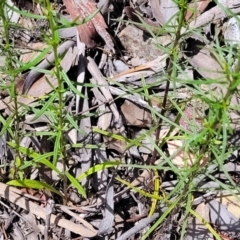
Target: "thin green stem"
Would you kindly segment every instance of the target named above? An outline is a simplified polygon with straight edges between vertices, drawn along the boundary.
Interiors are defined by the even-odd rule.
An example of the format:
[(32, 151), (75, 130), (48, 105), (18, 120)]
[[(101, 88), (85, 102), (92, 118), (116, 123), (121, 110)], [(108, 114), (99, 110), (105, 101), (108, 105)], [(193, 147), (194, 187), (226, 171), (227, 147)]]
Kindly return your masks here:
[[(57, 129), (59, 136), (60, 134), (59, 140), (58, 159), (61, 159), (63, 162), (63, 172), (65, 172), (67, 168), (66, 167), (66, 159), (67, 159), (65, 146), (66, 144), (64, 136), (64, 127), (65, 123), (64, 110), (64, 101), (63, 97), (64, 91), (64, 81), (61, 75), (61, 68), (60, 61), (61, 61), (58, 55), (57, 50), (59, 43), (59, 38), (58, 34), (56, 30), (57, 28), (56, 24), (54, 20), (53, 10), (51, 4), (49, 0), (46, 0), (46, 5), (48, 12), (47, 18), (48, 18), (50, 30), (51, 30), (51, 36), (50, 43), (52, 46), (55, 60), (54, 65), (54, 73), (57, 79), (58, 83), (57, 94), (58, 92), (58, 124)], [(63, 199), (65, 205), (66, 203), (67, 189), (67, 178), (64, 173), (63, 178), (63, 186), (64, 190), (63, 190), (65, 198)]]
[[(10, 77), (11, 87), (12, 90), (10, 95), (13, 101), (14, 116), (13, 126), (15, 126), (15, 128), (14, 135), (15, 133), (14, 139), (16, 143), (16, 158), (18, 158), (22, 165), (23, 161), (19, 150), (21, 135), (20, 127), (21, 117), (19, 113), (18, 95), (16, 87), (16, 78), (18, 73), (15, 70), (14, 63), (13, 65), (14, 48), (11, 43), (10, 40), (9, 36), (10, 26), (10, 20), (8, 16), (7, 17), (6, 5), (6, 1), (2, 0), (0, 2), (0, 16), (2, 21), (3, 29), (3, 38), (4, 44), (2, 44), (3, 49), (6, 56), (6, 61), (5, 68), (8, 75)], [(17, 172), (16, 165), (14, 165), (14, 176)]]
[[(170, 55), (170, 59), (167, 72), (168, 72), (167, 77), (168, 75), (167, 83), (166, 81), (166, 86), (164, 94), (161, 112), (160, 114), (163, 116), (164, 116), (166, 112), (166, 108), (167, 104), (168, 96), (169, 91), (170, 83), (171, 78), (174, 71), (174, 67), (173, 62), (177, 60), (175, 59), (178, 49), (179, 43), (181, 39), (181, 30), (183, 27), (185, 23), (185, 19), (186, 7), (185, 7), (187, 3), (186, 1), (183, 1), (182, 7), (180, 11), (178, 25), (175, 38), (172, 49), (172, 53)], [(156, 145), (158, 145), (159, 141), (162, 123), (162, 118), (160, 118), (158, 123), (158, 127), (156, 133)], [(157, 150), (158, 149), (154, 148), (150, 164), (152, 165), (155, 163), (157, 155)]]

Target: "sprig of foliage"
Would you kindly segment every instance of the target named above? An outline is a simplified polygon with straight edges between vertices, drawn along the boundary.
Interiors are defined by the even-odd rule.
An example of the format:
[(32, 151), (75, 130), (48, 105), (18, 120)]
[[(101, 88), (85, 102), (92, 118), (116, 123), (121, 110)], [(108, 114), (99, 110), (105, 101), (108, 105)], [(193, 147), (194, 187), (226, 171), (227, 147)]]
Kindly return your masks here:
[[(6, 1), (2, 0), (0, 2), (0, 14), (2, 26), (2, 36), (3, 36), (1, 44), (2, 52), (6, 55), (5, 67), (1, 69), (4, 75), (5, 73), (10, 82), (10, 87), (7, 89), (9, 93), (10, 98), (13, 102), (13, 106), (12, 113), (6, 122), (8, 122), (7, 126), (3, 126), (14, 134), (13, 138), (16, 144), (16, 158), (20, 161), (20, 165), (23, 161), (23, 160), (19, 150), (20, 144), (21, 132), (20, 128), (21, 114), (18, 110), (19, 109), (17, 89), (16, 88), (16, 79), (18, 74), (15, 70), (15, 61), (14, 56), (16, 56), (16, 52), (15, 52), (13, 43), (11, 41), (10, 37), (10, 33), (11, 17), (13, 13), (6, 4)], [(14, 163), (15, 173), (17, 172), (17, 164)], [(5, 120), (0, 122), (4, 125)], [(15, 131), (10, 130), (11, 128)], [(4, 134), (3, 130), (1, 133)]]
[[(64, 94), (68, 89), (82, 97), (84, 97), (71, 82), (61, 66), (61, 56), (58, 55), (57, 50), (61, 42), (58, 32), (59, 28), (74, 26), (85, 23), (95, 16), (98, 10), (80, 21), (76, 19), (70, 22), (61, 17), (53, 8), (52, 4), (49, 0), (45, 0), (41, 2), (43, 9), (44, 16), (36, 15), (16, 8), (7, 4), (6, 1), (0, 0), (1, 5), (0, 15), (2, 19), (4, 42), (2, 45), (6, 56), (6, 66), (5, 70), (11, 78), (10, 94), (14, 102), (14, 110), (7, 120), (0, 116), (0, 120), (4, 126), (1, 131), (1, 135), (8, 131), (11, 135), (11, 141), (7, 144), (16, 151), (15, 162), (14, 164), (15, 168), (11, 170), (9, 177), (14, 180), (7, 182), (11, 185), (40, 189), (44, 188), (56, 193), (63, 198), (64, 205), (67, 200), (67, 191), (70, 184), (76, 188), (83, 197), (86, 197), (86, 193), (79, 181), (72, 176), (68, 171), (67, 165), (69, 160), (68, 151), (69, 147), (82, 147), (99, 148), (95, 145), (85, 145), (77, 144), (69, 146), (66, 140), (66, 133), (72, 128), (78, 128), (76, 124), (76, 119), (68, 114), (65, 109), (66, 102)], [(10, 27), (13, 26), (6, 13), (6, 8), (10, 11), (15, 12), (23, 16), (30, 18), (47, 20), (49, 24), (50, 35), (44, 34), (44, 42), (48, 45), (30, 61), (27, 63), (23, 63), (16, 59), (15, 63), (12, 43), (9, 38)], [(21, 104), (21, 109), (18, 100), (18, 94), (16, 90), (16, 76), (20, 73), (31, 69), (45, 73), (47, 78), (48, 73), (58, 81), (58, 86), (48, 97), (40, 98), (37, 107), (31, 106), (31, 107)], [(53, 171), (55, 171), (63, 182), (63, 194), (47, 184), (34, 180), (26, 179), (25, 173), (26, 169), (38, 167), (39, 164), (43, 164)], [(50, 130), (47, 132), (37, 132), (25, 133), (21, 132), (20, 126), (21, 118), (24, 114), (25, 110), (34, 112), (35, 116), (33, 120), (38, 120), (44, 113), (50, 121)], [(41, 155), (31, 149), (27, 149), (20, 146), (20, 141), (23, 136), (32, 136), (34, 135), (39, 137), (48, 136), (48, 139), (54, 143), (54, 147), (52, 152), (46, 153)], [(53, 51), (54, 56), (53, 70), (44, 70), (33, 67), (45, 58), (49, 51)], [(60, 171), (56, 166), (60, 160), (63, 164), (63, 170)], [(78, 129), (80, 133), (84, 134), (82, 130)], [(65, 89), (65, 84), (70, 88)], [(14, 130), (11, 126), (15, 126)]]

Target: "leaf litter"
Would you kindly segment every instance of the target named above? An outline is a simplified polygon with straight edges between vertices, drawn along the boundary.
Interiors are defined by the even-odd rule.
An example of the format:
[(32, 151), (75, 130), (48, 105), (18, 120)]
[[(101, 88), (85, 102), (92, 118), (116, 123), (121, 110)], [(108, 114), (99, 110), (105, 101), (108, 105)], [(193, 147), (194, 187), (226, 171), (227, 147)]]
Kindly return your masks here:
[[(60, 86), (54, 69), (55, 55), (44, 41), (44, 34), (51, 34), (44, 14), (45, 8), (39, 4), (29, 1), (12, 3), (8, 0), (8, 15), (15, 28), (10, 30), (12, 43), (18, 52), (18, 57), (21, 63), (16, 79), (16, 91), (21, 121), (19, 125), (21, 132), (20, 149), (15, 148), (12, 131), (17, 129), (12, 125), (16, 111), (8, 76), (1, 72), (1, 94), (0, 104), (2, 128), (0, 141), (1, 171), (1, 239), (144, 239), (150, 234), (149, 239), (240, 239), (239, 218), (239, 113), (239, 99), (237, 90), (232, 96), (229, 103), (230, 109), (224, 113), (218, 124), (211, 122), (211, 113), (220, 114), (206, 106), (206, 101), (221, 100), (228, 94), (232, 76), (226, 74), (226, 62), (231, 66), (230, 71), (237, 74), (239, 70), (239, 57), (240, 26), (239, 20), (240, 4), (237, 0), (189, 2), (185, 17), (188, 27), (181, 30), (183, 41), (180, 46), (178, 65), (170, 80), (167, 74), (171, 53), (165, 49), (171, 49), (175, 36), (179, 6), (173, 1), (142, 0), (126, 1), (66, 1), (55, 3), (55, 20), (59, 25), (58, 34), (62, 40), (57, 52), (62, 69), (61, 73), (65, 83), (65, 100), (64, 116), (68, 121), (64, 135), (66, 140), (64, 148), (67, 153), (67, 168), (63, 167), (63, 159), (54, 159), (54, 141), (46, 133), (52, 131), (57, 120), (54, 111), (58, 105), (55, 91)], [(222, 138), (213, 140), (212, 151), (199, 151), (191, 142), (201, 142), (210, 126), (214, 126), (213, 135), (222, 128)], [(176, 203), (178, 192), (186, 192), (187, 181), (180, 183), (188, 169), (194, 169), (197, 163), (203, 171), (189, 179), (194, 186), (190, 195), (182, 195), (181, 204)], [(41, 21), (19, 14), (24, 10), (41, 17)], [(24, 175), (25, 180), (16, 182), (15, 187), (11, 186), (17, 170), (19, 178)], [(77, 26), (69, 23), (89, 17), (88, 22)], [(62, 174), (67, 174), (69, 182), (68, 188), (64, 190)], [(225, 137), (226, 126), (232, 126), (231, 138)], [(16, 154), (17, 150), (21, 152), (25, 162), (21, 165)], [(158, 138), (157, 134), (159, 117), (162, 121)], [(167, 86), (169, 90), (167, 104), (164, 100)], [(4, 66), (4, 55), (2, 51), (1, 65)], [(154, 148), (158, 153), (154, 161)], [(152, 208), (155, 213), (148, 215)], [(63, 197), (68, 200), (63, 205)], [(160, 220), (159, 226), (152, 228)], [(153, 209), (154, 200), (157, 204)]]

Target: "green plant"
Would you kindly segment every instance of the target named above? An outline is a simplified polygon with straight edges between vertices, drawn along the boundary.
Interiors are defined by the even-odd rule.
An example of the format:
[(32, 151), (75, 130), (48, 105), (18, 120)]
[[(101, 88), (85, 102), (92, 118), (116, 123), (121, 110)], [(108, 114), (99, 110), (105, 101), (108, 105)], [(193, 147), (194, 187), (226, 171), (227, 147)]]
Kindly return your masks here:
[[(4, 0), (0, 0), (0, 15), (2, 19), (4, 41), (1, 46), (6, 56), (6, 65), (3, 71), (10, 79), (10, 87), (5, 87), (8, 91), (13, 104), (11, 108), (12, 114), (6, 119), (0, 115), (0, 121), (3, 125), (0, 135), (8, 132), (10, 138), (8, 145), (15, 150), (14, 165), (8, 184), (13, 186), (46, 189), (59, 195), (63, 200), (65, 205), (67, 201), (67, 194), (69, 187), (74, 186), (83, 197), (87, 197), (86, 191), (79, 182), (85, 178), (95, 173), (112, 167), (115, 174), (119, 167), (128, 168), (146, 169), (153, 172), (153, 189), (149, 192), (139, 188), (119, 177), (114, 179), (130, 188), (152, 201), (149, 216), (159, 209), (165, 207), (165, 211), (148, 231), (144, 234), (143, 239), (147, 239), (152, 232), (178, 211), (182, 211), (180, 239), (183, 239), (188, 224), (189, 216), (193, 216), (199, 219), (213, 235), (217, 239), (221, 239), (209, 222), (205, 221), (195, 210), (193, 204), (195, 192), (199, 191), (199, 183), (205, 179), (210, 179), (218, 183), (221, 189), (227, 191), (236, 196), (233, 190), (240, 192), (239, 188), (224, 167), (225, 160), (235, 149), (229, 147), (228, 138), (235, 131), (231, 127), (229, 114), (233, 110), (239, 110), (239, 106), (231, 106), (231, 99), (237, 94), (240, 79), (238, 62), (236, 69), (231, 69), (235, 59), (239, 59), (239, 50), (231, 46), (222, 46), (217, 37), (208, 50), (222, 68), (225, 79), (212, 79), (204, 78), (196, 80), (187, 78), (181, 79), (177, 76), (186, 69), (187, 59), (184, 55), (187, 48), (187, 39), (192, 33), (200, 34), (199, 29), (189, 29), (189, 24), (185, 19), (188, 8), (188, 0), (175, 0), (180, 12), (159, 29), (148, 26), (139, 15), (140, 25), (147, 29), (151, 36), (157, 39), (158, 34), (169, 33), (172, 39), (171, 43), (165, 47), (159, 46), (168, 56), (168, 63), (161, 76), (156, 76), (156, 82), (147, 85), (146, 79), (142, 78), (142, 86), (135, 88), (108, 79), (126, 93), (114, 99), (117, 100), (129, 95), (137, 94), (150, 104), (147, 107), (152, 117), (152, 126), (147, 130), (134, 139), (94, 127), (92, 131), (103, 136), (124, 142), (126, 146), (121, 156), (117, 161), (110, 161), (94, 166), (76, 178), (69, 173), (68, 164), (71, 158), (69, 150), (73, 148), (100, 149), (104, 144), (86, 144), (82, 143), (70, 144), (66, 138), (66, 133), (71, 129), (76, 129), (79, 133), (84, 134), (83, 130), (78, 128), (77, 121), (85, 117), (98, 116), (97, 112), (73, 116), (66, 111), (66, 102), (65, 93), (68, 89), (83, 98), (84, 96), (71, 81), (61, 67), (61, 58), (56, 51), (61, 41), (57, 30), (64, 27), (75, 26), (91, 19), (95, 13), (80, 22), (76, 20), (71, 22), (66, 20), (55, 12), (49, 0), (43, 1), (44, 15), (40, 16), (21, 11), (7, 5)], [(46, 19), (49, 24), (50, 35), (44, 34), (44, 41), (48, 46), (30, 62), (23, 64), (14, 57), (18, 54), (13, 48), (9, 36), (10, 23), (5, 11), (6, 7), (27, 17)], [(59, 86), (46, 96), (39, 98), (35, 105), (27, 106), (18, 102), (19, 92), (17, 91), (16, 80), (18, 74), (29, 69), (34, 69), (44, 72), (47, 76), (56, 78)], [(63, 192), (46, 183), (36, 180), (29, 180), (26, 173), (28, 168), (37, 168), (41, 164), (57, 173), (63, 184)], [(133, 147), (142, 147), (151, 152), (151, 149), (141, 142), (147, 138), (153, 147), (149, 164), (143, 165), (129, 163), (125, 165), (120, 159)], [(19, 127), (26, 112), (31, 112), (35, 114), (33, 121), (43, 116), (47, 116), (49, 130), (38, 132), (25, 132)], [(35, 148), (21, 147), (21, 138), (30, 136), (46, 137), (53, 146), (53, 150), (40, 154)], [(51, 49), (54, 54), (53, 70), (44, 70), (33, 68), (36, 64), (42, 61)], [(161, 191), (161, 176), (169, 172), (173, 173), (176, 179), (176, 184), (168, 191)], [(153, 89), (160, 82), (165, 82), (166, 86), (163, 97), (159, 101), (160, 111), (153, 106), (151, 102), (152, 98), (158, 98)], [(198, 112), (192, 108), (188, 111), (188, 101), (206, 107), (207, 113), (200, 116), (201, 126), (198, 126)], [(176, 83), (181, 83), (190, 93), (190, 97), (182, 101), (177, 98)], [(166, 144), (170, 146), (173, 141), (183, 142), (171, 154), (167, 154), (162, 148)], [(218, 168), (225, 174), (226, 181), (221, 183), (212, 173)], [(224, 87), (224, 91), (216, 95), (211, 88), (213, 84)], [(168, 132), (162, 137), (163, 124), (170, 126)], [(182, 166), (174, 165), (174, 159), (180, 156)], [(173, 118), (169, 118), (168, 113), (172, 110), (177, 111)], [(60, 160), (63, 164), (63, 171), (58, 169), (57, 164)], [(86, 88), (93, 88), (98, 86), (92, 84), (85, 84)], [(202, 83), (208, 87), (207, 91), (201, 88)], [(169, 91), (171, 83), (174, 87), (173, 91)], [(46, 76), (46, 80), (51, 86), (51, 82)], [(152, 134), (155, 134), (155, 138), (151, 138)], [(184, 120), (187, 127), (182, 124)]]
[[(209, 50), (222, 67), (225, 79), (201, 79), (197, 80), (185, 79), (179, 79), (176, 74), (183, 71), (183, 64), (186, 63), (182, 60), (186, 38), (193, 33), (198, 34), (199, 29), (189, 30), (189, 23), (185, 21), (185, 16), (188, 9), (188, 2), (183, 0), (174, 1), (178, 6), (180, 10), (177, 19), (177, 25), (171, 28), (172, 43), (167, 47), (160, 49), (169, 55), (169, 63), (166, 70), (166, 74), (159, 77), (159, 81), (164, 76), (166, 80), (166, 87), (163, 98), (160, 112), (149, 106), (153, 119), (159, 119), (155, 122), (156, 136), (156, 140), (149, 138), (154, 147), (151, 160), (150, 166), (145, 168), (157, 170), (160, 172), (166, 172), (168, 168), (176, 175), (177, 183), (171, 191), (161, 196), (156, 197), (148, 193), (133, 186), (122, 179), (116, 179), (144, 196), (152, 199), (158, 200), (160, 205), (167, 204), (167, 210), (147, 232), (142, 239), (147, 239), (154, 230), (158, 227), (177, 210), (184, 209), (182, 227), (180, 238), (183, 239), (188, 224), (189, 216), (193, 216), (199, 219), (214, 236), (217, 239), (221, 239), (217, 232), (213, 229), (209, 222), (204, 221), (195, 211), (192, 205), (194, 192), (199, 190), (199, 183), (207, 178), (219, 183), (222, 189), (228, 191), (235, 196), (233, 189), (239, 192), (240, 190), (223, 165), (227, 157), (234, 150), (229, 147), (228, 139), (234, 131), (231, 127), (230, 113), (234, 109), (239, 109), (239, 106), (231, 106), (231, 99), (237, 95), (239, 83), (239, 72), (232, 68), (233, 61), (239, 58), (239, 47), (233, 55), (232, 46), (223, 46), (219, 44), (218, 37)], [(174, 83), (181, 82), (191, 93), (191, 97), (190, 101), (194, 101), (203, 106), (207, 106), (208, 111), (207, 115), (201, 117), (202, 126), (201, 130), (196, 130), (198, 124), (196, 118), (197, 113), (192, 108), (190, 113), (185, 111), (185, 103), (181, 106), (177, 100), (176, 91), (170, 94), (169, 87), (170, 83)], [(170, 158), (166, 153), (161, 150), (163, 145), (173, 140), (181, 140), (184, 139), (183, 146), (180, 146)], [(117, 85), (127, 92), (138, 93), (147, 100), (149, 99), (149, 90), (152, 86), (147, 86), (144, 79), (142, 86), (137, 89), (131, 90), (120, 84)], [(166, 101), (170, 101), (179, 114), (174, 121), (168, 120), (166, 114), (168, 109)], [(211, 175), (218, 167), (225, 175), (228, 183), (224, 184)], [(141, 24), (136, 23), (136, 26), (140, 26), (147, 30), (155, 38), (157, 38), (156, 33), (138, 15)], [(181, 153), (183, 151), (183, 166), (181, 169), (172, 163), (172, 160)], [(160, 135), (163, 122), (168, 122), (171, 127), (168, 134), (163, 139)], [(185, 128), (179, 123), (180, 117), (185, 119), (189, 124), (195, 124), (191, 130)], [(214, 84), (221, 87), (224, 90), (217, 94), (210, 88)], [(169, 27), (167, 24), (157, 31), (160, 33), (169, 32)], [(171, 136), (170, 132), (176, 128), (180, 128), (181, 132), (176, 136)], [(202, 84), (208, 85), (208, 91), (203, 90), (198, 86)], [(187, 164), (191, 153), (193, 161), (191, 165)], [(159, 157), (163, 160), (156, 166), (154, 166), (156, 161)], [(140, 146), (141, 137), (133, 140)], [(142, 168), (143, 166), (130, 165), (127, 167)], [(193, 116), (195, 120), (190, 123), (189, 118)]]
[[(68, 181), (74, 185), (82, 196), (86, 198), (86, 194), (80, 183), (69, 173), (67, 167), (69, 159), (68, 151), (69, 147), (66, 141), (66, 132), (72, 128), (76, 128), (76, 118), (74, 118), (67, 113), (65, 107), (66, 99), (64, 95), (67, 90), (66, 83), (70, 89), (81, 97), (83, 96), (71, 82), (66, 74), (63, 70), (60, 64), (63, 56), (58, 56), (57, 49), (61, 41), (58, 33), (58, 29), (79, 25), (90, 20), (97, 13), (95, 12), (86, 18), (80, 21), (76, 20), (69, 22), (56, 13), (51, 2), (47, 0), (41, 3), (44, 10), (44, 16), (37, 15), (23, 11), (9, 5), (4, 1), (0, 2), (1, 6), (0, 15), (2, 20), (3, 30), (2, 28), (3, 40), (1, 45), (2, 51), (6, 56), (6, 63), (2, 71), (10, 80), (10, 85), (3, 84), (2, 87), (4, 90), (8, 90), (10, 97), (10, 102), (14, 102), (11, 106), (11, 113), (6, 121), (1, 115), (1, 122), (4, 126), (1, 131), (1, 135), (7, 131), (10, 135), (9, 146), (17, 152), (14, 157), (13, 168), (9, 175), (9, 179), (15, 179), (8, 182), (9, 185), (17, 186), (41, 189), (43, 188), (56, 193), (63, 198), (65, 204), (67, 200)], [(22, 16), (34, 19), (42, 19), (48, 21), (49, 25), (50, 34), (44, 34), (44, 41), (48, 46), (27, 63), (20, 62), (17, 57), (20, 53), (14, 50), (14, 42), (10, 39), (9, 34), (11, 27), (18, 28), (18, 25), (10, 22), (9, 12), (17, 13)], [(17, 89), (17, 83), (16, 78), (23, 71), (32, 69), (46, 73), (48, 76), (57, 78), (57, 88), (48, 96), (39, 98), (38, 103), (30, 107), (19, 102), (19, 98), (21, 95)], [(59, 175), (63, 182), (63, 194), (47, 184), (40, 181), (27, 179), (26, 170), (29, 168), (36, 168), (41, 164), (54, 171)], [(30, 111), (36, 115), (32, 121), (36, 120), (44, 114), (50, 121), (50, 131), (42, 132), (24, 132), (20, 126), (25, 114)], [(54, 145), (52, 152), (48, 152), (44, 154), (40, 154), (31, 149), (22, 147), (20, 143), (22, 137), (35, 136), (41, 138), (45, 135)], [(44, 59), (49, 51), (52, 51), (54, 55), (53, 69), (49, 71), (33, 67)], [(61, 172), (56, 166), (58, 161), (63, 161), (63, 169)], [(46, 80), (51, 86), (51, 82), (46, 76)], [(81, 144), (76, 144), (76, 146), (81, 146)], [(82, 130), (78, 130), (83, 134)], [(92, 146), (96, 148), (96, 144)], [(88, 147), (86, 144), (84, 147)]]

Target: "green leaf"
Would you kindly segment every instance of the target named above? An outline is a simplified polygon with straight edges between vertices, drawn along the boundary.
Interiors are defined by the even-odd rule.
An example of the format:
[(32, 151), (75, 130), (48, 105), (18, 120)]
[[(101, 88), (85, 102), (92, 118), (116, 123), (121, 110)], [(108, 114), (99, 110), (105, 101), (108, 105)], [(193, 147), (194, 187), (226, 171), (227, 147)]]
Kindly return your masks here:
[(144, 196), (152, 199), (159, 200), (163, 200), (163, 197), (157, 195), (151, 194), (147, 192), (136, 187), (135, 187), (128, 182), (122, 179), (116, 177), (115, 179), (122, 183), (128, 187), (134, 190)]
[(48, 46), (48, 47), (41, 51), (41, 52), (37, 57), (33, 59), (29, 62), (25, 64), (24, 62), (24, 64), (21, 62), (17, 62), (21, 65), (20, 68), (17, 69), (18, 72), (22, 72), (28, 70), (32, 67), (36, 65), (45, 58), (47, 54), (52, 48), (52, 46)]
[(80, 181), (90, 175), (96, 172), (112, 167), (117, 166), (121, 164), (121, 162), (104, 162), (104, 163), (96, 165), (90, 168), (86, 171), (76, 178), (79, 182)]
[(82, 148), (93, 149), (97, 149), (106, 148), (106, 144), (105, 146), (104, 144), (100, 145), (87, 144), (81, 143), (78, 143), (74, 144), (70, 144), (72, 145), (68, 144), (66, 145), (67, 147), (78, 148)]
[(14, 135), (11, 129), (11, 125), (14, 119), (15, 115), (16, 114), (13, 114), (9, 116), (7, 120), (7, 122), (0, 114), (0, 121), (2, 124), (3, 125), (1, 130), (0, 135), (1, 137), (5, 132), (7, 130), (13, 138)]
[(33, 121), (34, 121), (44, 114), (49, 106), (56, 98), (57, 97), (57, 93), (56, 92), (53, 94), (52, 95), (42, 108), (35, 116), (32, 120)]
[[(45, 158), (40, 158), (42, 159), (36, 159), (33, 161), (40, 163), (41, 163), (53, 170), (60, 175), (61, 175), (61, 173), (50, 161)], [(49, 154), (53, 155), (52, 151), (51, 153), (48, 154), (51, 155)]]
[(217, 240), (221, 240), (222, 239), (218, 234), (206, 220), (200, 215), (195, 211), (191, 209), (190, 208), (190, 213), (195, 217), (201, 222), (202, 222), (204, 226), (208, 229)]
[(142, 240), (143, 240), (147, 239), (150, 234), (166, 219), (167, 215), (171, 213), (171, 212), (176, 206), (180, 200), (180, 197), (175, 200), (177, 201), (172, 202), (170, 206), (168, 208), (155, 223), (151, 227), (144, 235), (142, 238)]
[(71, 80), (69, 78), (65, 72), (66, 71), (61, 71), (61, 74), (63, 78), (69, 87), (70, 89), (71, 90), (76, 94), (81, 97), (81, 98), (86, 99), (86, 96), (81, 93), (73, 84)]
[(85, 198), (87, 198), (85, 190), (83, 188), (77, 179), (70, 174), (66, 171), (65, 174), (71, 183), (71, 185), (75, 187), (81, 195)]
[(9, 185), (18, 187), (22, 187), (36, 189), (44, 189), (48, 190), (57, 194), (63, 198), (63, 195), (61, 193), (51, 186), (47, 184), (40, 181), (28, 179), (24, 179), (26, 180), (12, 180), (6, 183)]
[(68, 120), (71, 125), (71, 129), (73, 127), (75, 129), (82, 135), (85, 135), (85, 132), (83, 130), (79, 129), (79, 127), (77, 123), (78, 122), (74, 122), (76, 121), (67, 113), (66, 115), (66, 119)]
[(98, 8), (96, 11), (86, 17), (86, 18), (78, 20), (80, 19), (78, 18), (74, 19), (73, 21), (69, 21), (65, 18), (63, 18), (60, 14), (55, 11), (53, 11), (54, 21), (55, 19), (56, 23), (60, 23), (60, 27), (58, 28), (65, 28), (81, 25), (91, 20), (100, 10)]
[(58, 154), (61, 147), (60, 140), (61, 142), (62, 131), (58, 131), (56, 137), (54, 144), (54, 148), (53, 161), (53, 165), (56, 166), (59, 156), (59, 154)]
[[(61, 172), (46, 158), (53, 156), (53, 152), (51, 152), (43, 154), (39, 154), (34, 151), (30, 149), (19, 146), (19, 151), (20, 151), (24, 154), (33, 159), (33, 163), (41, 163), (47, 166), (51, 169), (59, 174), (61, 174)], [(24, 164), (18, 169), (23, 170), (25, 170), (24, 169), (33, 165), (31, 161), (26, 161), (28, 162), (24, 162)], [(16, 143), (10, 142), (8, 142), (8, 145), (12, 147), (12, 148), (16, 148), (17, 147)]]
[(102, 130), (96, 127), (93, 127), (93, 131), (101, 134), (105, 136), (107, 136), (113, 138), (117, 140), (122, 140), (120, 141), (129, 142), (130, 144), (131, 140), (123, 136), (109, 132)]
[(47, 19), (47, 17), (45, 16), (34, 14), (30, 13), (26, 11), (22, 11), (18, 9), (15, 7), (10, 6), (9, 4), (5, 3), (7, 7), (8, 8), (13, 11), (18, 13), (23, 16), (36, 19)]

